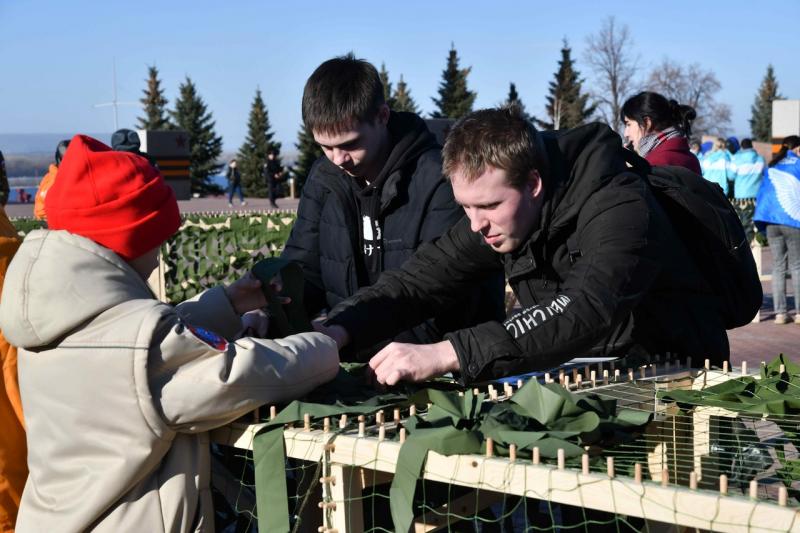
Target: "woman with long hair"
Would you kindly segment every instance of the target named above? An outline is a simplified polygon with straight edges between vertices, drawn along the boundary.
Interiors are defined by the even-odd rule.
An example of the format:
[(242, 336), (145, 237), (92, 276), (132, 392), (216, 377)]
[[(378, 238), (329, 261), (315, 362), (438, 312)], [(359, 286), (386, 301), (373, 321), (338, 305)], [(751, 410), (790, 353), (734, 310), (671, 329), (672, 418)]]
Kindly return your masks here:
[(635, 151), (653, 165), (658, 166), (671, 165), (682, 166), (700, 174), (701, 170), (699, 160), (689, 149), (688, 138), (691, 134), (691, 125), (696, 116), (695, 110), (690, 106), (680, 104), (657, 93), (646, 91), (629, 98), (623, 105), (620, 116), (625, 125), (624, 136)]
[(765, 226), (773, 261), (772, 284), (773, 303), (776, 323), (785, 324), (791, 321), (787, 312), (786, 283), (787, 260), (791, 275), (795, 306), (794, 322), (800, 325), (800, 137), (793, 135), (785, 138), (780, 149), (770, 161), (766, 180), (762, 180), (756, 203), (756, 208), (753, 218), (759, 227)]

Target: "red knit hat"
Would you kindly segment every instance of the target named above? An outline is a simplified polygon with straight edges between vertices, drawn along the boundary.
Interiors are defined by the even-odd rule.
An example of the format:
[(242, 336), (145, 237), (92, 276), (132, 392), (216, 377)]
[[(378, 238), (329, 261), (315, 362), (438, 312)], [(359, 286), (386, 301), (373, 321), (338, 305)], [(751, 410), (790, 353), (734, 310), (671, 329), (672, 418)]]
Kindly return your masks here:
[(45, 201), (48, 227), (54, 230), (65, 230), (92, 240), (112, 250), (126, 260), (131, 260), (160, 245), (180, 227), (179, 209), (173, 192), (156, 169), (145, 158), (131, 153), (115, 151), (93, 138), (77, 134), (71, 141), (59, 168), (55, 182), (48, 191)]

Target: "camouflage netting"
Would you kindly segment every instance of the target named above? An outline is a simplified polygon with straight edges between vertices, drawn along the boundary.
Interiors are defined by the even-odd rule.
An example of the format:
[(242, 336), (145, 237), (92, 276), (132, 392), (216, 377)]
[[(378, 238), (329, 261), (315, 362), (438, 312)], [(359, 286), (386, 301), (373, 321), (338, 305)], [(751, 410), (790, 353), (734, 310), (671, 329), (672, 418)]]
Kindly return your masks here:
[(294, 213), (272, 213), (217, 214), (196, 214), (184, 216), (180, 230), (162, 247), (162, 256), (166, 266), (166, 283), (168, 302), (177, 303), (192, 297), (206, 288), (222, 283), (231, 283), (243, 275), (258, 259), (279, 254), (283, 247), (296, 217)]

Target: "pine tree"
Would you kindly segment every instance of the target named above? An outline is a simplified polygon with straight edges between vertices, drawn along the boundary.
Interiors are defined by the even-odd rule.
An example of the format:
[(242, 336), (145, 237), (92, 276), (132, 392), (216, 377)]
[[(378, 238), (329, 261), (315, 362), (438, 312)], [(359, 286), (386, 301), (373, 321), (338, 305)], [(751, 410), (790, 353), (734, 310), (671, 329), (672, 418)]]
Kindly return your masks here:
[(751, 109), (751, 115), (750, 124), (752, 137), (754, 141), (770, 142), (772, 135), (772, 101), (783, 97), (778, 92), (778, 83), (775, 77), (772, 64), (768, 65), (766, 74), (763, 79)]
[(397, 84), (393, 97), (394, 104), (391, 108), (395, 111), (404, 112), (409, 112), (419, 114), (419, 110), (417, 105), (410, 93), (411, 92), (403, 78), (402, 73)]
[(379, 73), (380, 80), (383, 86), (384, 98), (386, 103), (389, 105), (390, 109), (394, 109), (396, 104), (392, 95), (392, 85), (389, 79), (389, 74), (385, 67), (385, 63), (381, 63), (381, 69)]
[(220, 192), (220, 188), (211, 181), (210, 176), (220, 171), (220, 166), (217, 161), (222, 152), (222, 137), (215, 134), (215, 123), (203, 100), (197, 93), (196, 88), (191, 79), (187, 76), (184, 82), (179, 87), (179, 96), (175, 103), (175, 109), (169, 113), (176, 128), (184, 130), (188, 133), (190, 146), (190, 168), (191, 192), (205, 194), (212, 192)]
[(295, 146), (299, 152), (293, 170), (296, 190), (298, 194), (301, 192), (312, 166), (317, 159), (324, 154), (321, 149), (314, 139), (312, 134), (303, 123), (298, 133), (298, 140)]
[(443, 72), (442, 81), (438, 90), (439, 98), (431, 98), (438, 108), (432, 115), (433, 118), (459, 118), (471, 112), (477, 94), (467, 89), (467, 77), (471, 70), (471, 66), (460, 70), (458, 54), (452, 43), (446, 68)]
[(546, 129), (566, 129), (578, 126), (586, 122), (596, 110), (596, 104), (589, 104), (589, 94), (581, 94), (583, 81), (579, 77), (579, 73), (574, 67), (574, 63), (571, 57), (571, 50), (565, 38), (561, 51), (561, 58), (558, 69), (554, 76), (555, 80), (550, 82), (550, 86), (546, 109), (550, 122), (535, 119), (539, 126)]
[(143, 106), (144, 116), (138, 118), (137, 128), (147, 130), (160, 130), (169, 129), (169, 122), (167, 115), (166, 106), (168, 102), (160, 85), (161, 82), (158, 76), (158, 69), (154, 66), (149, 66), (148, 71), (147, 88), (143, 90), (144, 97), (139, 100)]
[(246, 196), (267, 197), (269, 190), (266, 179), (263, 175), (263, 170), (267, 160), (267, 155), (271, 149), (276, 152), (276, 159), (280, 160), (280, 143), (274, 141), (267, 109), (262, 97), (261, 90), (257, 89), (251, 108), (248, 121), (248, 133), (245, 141), (238, 151), (237, 160), (241, 173), (244, 192)]
[(520, 98), (515, 85), (513, 82), (510, 82), (509, 92), (506, 100), (503, 105), (510, 106), (514, 105), (518, 107), (523, 115), (530, 120), (530, 116), (527, 112), (523, 103)]

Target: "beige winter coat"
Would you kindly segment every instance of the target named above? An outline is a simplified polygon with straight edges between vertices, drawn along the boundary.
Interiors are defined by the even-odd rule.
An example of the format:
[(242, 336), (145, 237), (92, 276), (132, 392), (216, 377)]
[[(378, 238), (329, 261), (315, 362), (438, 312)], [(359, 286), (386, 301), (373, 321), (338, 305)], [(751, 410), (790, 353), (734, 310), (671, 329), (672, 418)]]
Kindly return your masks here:
[(17, 525), (17, 532), (74, 532), (88, 530), (108, 532), (213, 531), (213, 518), (209, 488), (209, 430), (229, 422), (264, 403), (286, 401), (302, 395), (337, 375), (339, 361), (334, 341), (318, 333), (308, 333), (275, 340), (245, 338), (230, 343), (196, 328), (205, 328), (230, 340), (242, 325), (221, 288), (212, 289), (175, 308), (156, 301), (143, 279), (113, 252), (86, 239), (63, 231), (32, 231), (25, 240), (8, 270), (0, 310), (0, 326), (11, 343), (18, 346), (20, 387), (27, 430), (29, 477), (23, 493)]

